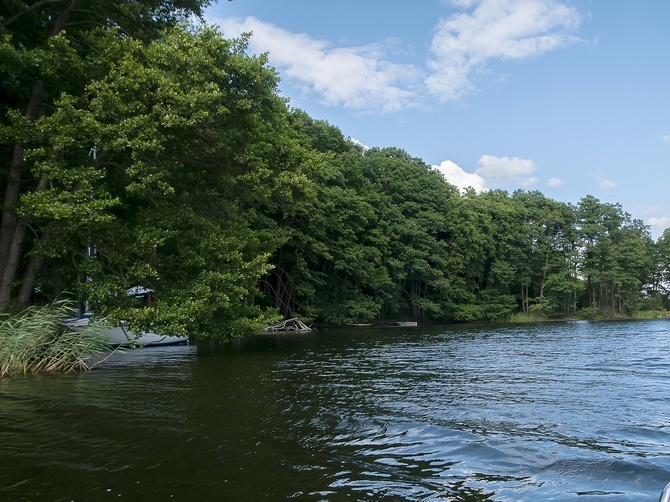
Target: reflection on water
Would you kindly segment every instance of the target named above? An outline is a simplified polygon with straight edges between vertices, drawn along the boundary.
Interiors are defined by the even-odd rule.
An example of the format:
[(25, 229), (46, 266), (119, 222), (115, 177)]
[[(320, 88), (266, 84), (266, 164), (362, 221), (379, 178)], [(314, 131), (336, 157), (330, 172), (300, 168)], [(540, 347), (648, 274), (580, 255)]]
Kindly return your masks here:
[(88, 374), (69, 376), (36, 376), (0, 380), (0, 500), (96, 500), (111, 496), (135, 500), (241, 500), (297, 498), (307, 500), (575, 500), (656, 500), (670, 477), (670, 354), (670, 323), (659, 320), (635, 322), (588, 322), (506, 326), (330, 330), (304, 335), (258, 336), (230, 346), (172, 347), (144, 349), (117, 354)]

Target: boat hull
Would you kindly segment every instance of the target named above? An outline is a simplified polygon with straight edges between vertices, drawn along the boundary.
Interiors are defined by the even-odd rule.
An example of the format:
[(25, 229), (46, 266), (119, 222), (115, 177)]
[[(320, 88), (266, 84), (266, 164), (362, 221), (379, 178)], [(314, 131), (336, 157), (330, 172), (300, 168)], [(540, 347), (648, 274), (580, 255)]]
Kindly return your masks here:
[[(109, 344), (111, 348), (124, 347), (158, 347), (188, 344), (189, 338), (185, 336), (173, 336), (161, 335), (151, 332), (144, 332), (137, 335), (120, 326), (121, 327), (109, 327), (104, 329)], [(63, 320), (63, 324), (77, 331), (82, 331), (88, 328), (90, 321), (90, 316), (85, 316), (80, 318), (72, 318)]]
[(120, 327), (115, 328), (110, 328), (107, 332), (110, 346), (115, 347), (150, 347), (178, 345), (183, 345), (188, 343), (188, 337), (159, 335), (151, 332), (143, 333), (137, 336), (127, 331)]

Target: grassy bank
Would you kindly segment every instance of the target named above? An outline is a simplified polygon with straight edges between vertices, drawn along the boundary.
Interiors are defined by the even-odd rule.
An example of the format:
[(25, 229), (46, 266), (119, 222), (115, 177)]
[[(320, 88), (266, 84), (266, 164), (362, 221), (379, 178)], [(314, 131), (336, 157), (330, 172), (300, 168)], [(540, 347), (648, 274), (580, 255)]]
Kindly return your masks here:
[(670, 318), (670, 311), (652, 310), (636, 311), (627, 315), (619, 313), (614, 315), (610, 312), (606, 312), (591, 308), (573, 313), (569, 316), (555, 317), (548, 318), (537, 313), (516, 313), (511, 315), (507, 321), (513, 323), (527, 323), (547, 321), (586, 320), (598, 320), (653, 319)]

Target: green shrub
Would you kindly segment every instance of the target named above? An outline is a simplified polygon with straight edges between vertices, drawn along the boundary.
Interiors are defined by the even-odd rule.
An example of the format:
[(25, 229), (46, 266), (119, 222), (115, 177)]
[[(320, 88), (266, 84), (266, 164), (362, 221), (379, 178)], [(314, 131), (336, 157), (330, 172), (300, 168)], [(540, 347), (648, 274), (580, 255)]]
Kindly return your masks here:
[(598, 320), (603, 319), (603, 314), (599, 308), (593, 307), (587, 307), (575, 313), (575, 317), (584, 320)]

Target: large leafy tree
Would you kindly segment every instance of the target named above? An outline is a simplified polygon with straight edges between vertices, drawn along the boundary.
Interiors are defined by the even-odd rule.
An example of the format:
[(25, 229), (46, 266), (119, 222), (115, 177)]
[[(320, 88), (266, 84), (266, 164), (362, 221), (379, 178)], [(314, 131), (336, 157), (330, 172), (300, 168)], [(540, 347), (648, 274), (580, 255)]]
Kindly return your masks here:
[(420, 318), (444, 319), (449, 313), (454, 293), (450, 273), (449, 243), (453, 237), (454, 225), (452, 212), (458, 198), (457, 189), (446, 181), (442, 175), (422, 161), (397, 148), (370, 149), (365, 153), (362, 166), (363, 173), (375, 193), (373, 205), (378, 212), (380, 233), (388, 239), (381, 251), (383, 263), (394, 286), (392, 295), (384, 304), (383, 316), (398, 316)]
[[(277, 95), (277, 76), (264, 59), (246, 56), (246, 41), (227, 41), (213, 28), (164, 27), (149, 41), (127, 35), (114, 25), (85, 32), (87, 51), (81, 55), (65, 31), (49, 41), (74, 62), (79, 86), (54, 88), (52, 97), (43, 94), (40, 102), (45, 111), (29, 116), (8, 110), (9, 122), (3, 129), (6, 149), (20, 149), (19, 182), (7, 175), (6, 192), (20, 188), (14, 202), (5, 206), (6, 219), (15, 221), (7, 234), (9, 258), (2, 260), (5, 270), (4, 307), (15, 294), (21, 304), (27, 302), (36, 283), (44, 294), (77, 287), (77, 293), (91, 301), (96, 311), (118, 321), (123, 318), (133, 330), (148, 329), (167, 333), (184, 332), (200, 337), (235, 335), (259, 328), (268, 318), (254, 302), (257, 280), (269, 270), (268, 258), (282, 240), (274, 234), (265, 214), (291, 211), (293, 197), (309, 183), (300, 171), (309, 157), (294, 133), (285, 101)], [(154, 291), (152, 305), (133, 309), (126, 291), (137, 286)]]
[(654, 247), (654, 264), (653, 279), (650, 285), (650, 293), (655, 300), (660, 300), (660, 305), (665, 305), (667, 309), (667, 302), (670, 291), (670, 229), (666, 229), (661, 236), (657, 240)]
[(521, 289), (521, 304), (523, 313), (536, 312), (541, 315), (567, 314), (574, 309), (576, 298), (581, 285), (575, 266), (576, 250), (575, 220), (573, 206), (552, 200), (537, 191), (518, 191), (514, 192), (512, 197), (516, 210), (521, 216), (519, 223), (521, 234), (519, 259), (515, 265)]
[[(1, 3), (0, 18), (0, 77), (2, 84), (0, 98), (0, 153), (5, 159), (0, 181), (0, 189), (4, 192), (0, 242), (0, 309), (6, 308), (14, 297), (22, 307), (29, 303), (36, 273), (42, 263), (43, 253), (30, 251), (35, 242), (44, 247), (41, 233), (34, 227), (39, 226), (29, 204), (22, 204), (22, 198), (28, 194), (35, 198), (52, 184), (49, 166), (39, 165), (32, 155), (35, 150), (56, 147), (51, 153), (51, 163), (72, 152), (68, 145), (46, 145), (45, 132), (39, 123), (40, 119), (51, 116), (58, 107), (56, 103), (64, 93), (74, 96), (81, 95), (88, 84), (108, 70), (98, 59), (100, 28), (115, 29), (116, 33), (148, 40), (156, 37), (163, 28), (174, 25), (192, 15), (201, 15), (207, 0), (152, 0), (148, 1), (126, 0), (43, 0), (28, 2), (8, 0)], [(87, 176), (80, 176), (85, 185)], [(99, 200), (98, 208), (106, 203)], [(15, 289), (17, 280), (21, 288)], [(73, 187), (78, 183), (71, 179)]]
[(362, 148), (345, 139), (339, 129), (325, 122), (312, 119), (303, 112), (295, 111), (293, 115), (294, 126), (303, 136), (303, 140), (314, 156), (307, 173), (311, 182), (309, 195), (294, 203), (292, 214), (275, 214), (274, 218), (278, 223), (277, 229), (287, 238), (273, 259), (274, 268), (262, 282), (262, 287), (267, 294), (274, 297), (276, 307), (287, 317), (297, 314), (328, 323), (337, 324), (370, 320), (378, 315), (384, 300), (392, 287), (381, 258), (383, 250), (387, 247), (387, 237), (379, 232), (379, 218), (374, 205), (374, 194), (361, 172)]
[(615, 313), (634, 310), (639, 306), (640, 296), (644, 286), (653, 282), (653, 242), (649, 234), (648, 227), (638, 220), (632, 219), (630, 215), (624, 212), (620, 205), (603, 203), (594, 197), (589, 195), (581, 199), (577, 208), (578, 224), (581, 246), (580, 273), (586, 280), (587, 303), (589, 307)]
[(116, 191), (112, 194), (122, 202), (110, 223), (93, 227), (96, 257), (83, 259), (93, 267), (89, 287), (102, 308), (112, 303), (105, 296), (115, 291), (119, 306), (123, 306), (123, 291), (136, 283), (157, 291), (153, 308), (136, 310), (130, 317), (123, 309), (114, 313), (142, 326), (184, 331), (201, 337), (243, 332), (248, 328), (258, 328), (264, 319), (253, 301), (257, 279), (268, 271), (268, 258), (280, 241), (272, 234), (262, 215), (278, 208), (289, 211), (294, 192), (306, 183), (299, 171), (307, 154), (294, 139), (285, 102), (276, 94), (276, 76), (263, 59), (246, 57), (244, 43), (226, 41), (214, 30), (205, 28), (193, 34), (176, 27), (148, 46), (130, 41), (110, 75), (92, 86), (82, 110), (84, 120), (96, 120), (100, 148), (97, 163), (104, 168)]

